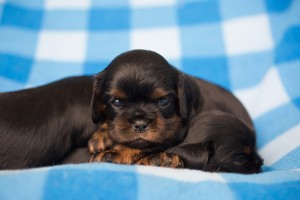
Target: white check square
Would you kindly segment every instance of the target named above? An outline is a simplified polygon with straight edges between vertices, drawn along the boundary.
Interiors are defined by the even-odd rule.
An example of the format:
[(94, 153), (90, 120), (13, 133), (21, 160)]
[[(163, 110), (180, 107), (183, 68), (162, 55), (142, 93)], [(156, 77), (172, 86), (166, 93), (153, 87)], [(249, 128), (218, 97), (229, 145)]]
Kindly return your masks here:
[(80, 31), (61, 32), (51, 31), (40, 32), (37, 48), (36, 57), (39, 60), (49, 60), (60, 61), (81, 62), (85, 60), (86, 41), (87, 39), (86, 32)]
[(56, 8), (62, 9), (60, 8), (66, 9), (70, 8), (71, 9), (76, 8), (81, 9), (85, 9), (90, 7), (90, 0), (46, 0), (45, 5), (47, 9), (58, 9)]
[(225, 21), (222, 25), (223, 32), (226, 52), (230, 55), (236, 55), (251, 52), (263, 51), (272, 49), (274, 45), (272, 36), (271, 29), (268, 17), (263, 14), (259, 15), (229, 20)]
[(265, 76), (261, 83), (256, 86), (255, 87), (235, 92), (236, 96), (242, 101), (250, 113), (251, 117), (255, 119), (273, 109), (281, 105), (290, 101), (289, 97), (285, 90), (284, 86), (281, 81), (279, 73), (276, 68), (271, 68)]
[(130, 0), (130, 5), (135, 8), (147, 7), (162, 6), (171, 5), (175, 5), (176, 1), (174, 0)]
[(155, 51), (162, 55), (168, 59), (176, 59), (180, 58), (181, 53), (180, 48), (180, 41), (179, 30), (176, 28), (161, 28), (159, 29), (147, 29), (133, 30), (130, 34), (130, 44), (131, 49), (146, 49)]

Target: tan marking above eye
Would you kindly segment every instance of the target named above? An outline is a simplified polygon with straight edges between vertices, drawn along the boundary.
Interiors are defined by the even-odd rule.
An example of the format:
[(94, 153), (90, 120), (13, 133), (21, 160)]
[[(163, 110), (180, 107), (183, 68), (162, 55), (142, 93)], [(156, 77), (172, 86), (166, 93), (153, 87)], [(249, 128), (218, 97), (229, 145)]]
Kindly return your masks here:
[(114, 88), (109, 92), (110, 95), (118, 99), (123, 99), (127, 98), (127, 95), (122, 91), (118, 89)]
[(243, 151), (244, 153), (249, 155), (250, 153), (251, 155), (252, 151), (250, 147), (248, 146), (246, 147), (245, 147)]
[(171, 92), (164, 90), (166, 89), (160, 88), (155, 88), (151, 95), (151, 98), (154, 99), (158, 99), (165, 96), (169, 94)]

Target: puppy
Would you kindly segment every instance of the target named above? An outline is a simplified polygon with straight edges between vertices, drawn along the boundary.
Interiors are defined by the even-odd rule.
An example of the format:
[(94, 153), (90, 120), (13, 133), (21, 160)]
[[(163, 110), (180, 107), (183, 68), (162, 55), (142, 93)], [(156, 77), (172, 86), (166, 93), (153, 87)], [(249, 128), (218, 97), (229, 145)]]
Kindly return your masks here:
[(90, 162), (110, 162), (124, 164), (135, 164), (197, 169), (209, 171), (220, 171), (244, 173), (257, 173), (261, 170), (262, 160), (256, 152), (255, 132), (250, 118), (247, 112), (240, 102), (230, 93), (224, 89), (201, 79), (192, 77), (180, 72), (169, 64), (162, 56), (152, 51), (140, 50), (133, 50), (120, 55), (111, 62), (106, 69), (95, 76), (92, 101), (92, 118), (99, 128), (89, 142), (89, 151), (94, 154)]
[(255, 151), (255, 135), (253, 129), (245, 122), (228, 113), (216, 110), (201, 112), (191, 120), (186, 138), (179, 145), (170, 148), (165, 151), (168, 153), (175, 154), (182, 158), (186, 168), (199, 169), (212, 172), (226, 172), (249, 173), (256, 173), (261, 171), (262, 160), (259, 155)]
[[(260, 171), (262, 161), (255, 149), (255, 134), (252, 123), (245, 109), (235, 97), (225, 90), (206, 81), (185, 75), (169, 65), (165, 59), (154, 52), (141, 50), (135, 50), (122, 54), (112, 61), (106, 69), (95, 77), (95, 81), (90, 77), (75, 77), (66, 79), (36, 88), (0, 94), (0, 169), (16, 169), (51, 165), (63, 163), (86, 162), (90, 156), (84, 147), (88, 144), (89, 150), (93, 155), (91, 162), (102, 161), (126, 164), (135, 164), (198, 169), (209, 171), (217, 171), (245, 173), (255, 173)], [(91, 111), (89, 105), (92, 99)]]
[(75, 148), (87, 146), (87, 142), (96, 129), (96, 125), (92, 121), (91, 116), (90, 105), (92, 94), (93, 78), (83, 76), (64, 79), (44, 86), (14, 92), (0, 93), (0, 139), (0, 169), (17, 169), (44, 166), (56, 164), (60, 164), (65, 157)]

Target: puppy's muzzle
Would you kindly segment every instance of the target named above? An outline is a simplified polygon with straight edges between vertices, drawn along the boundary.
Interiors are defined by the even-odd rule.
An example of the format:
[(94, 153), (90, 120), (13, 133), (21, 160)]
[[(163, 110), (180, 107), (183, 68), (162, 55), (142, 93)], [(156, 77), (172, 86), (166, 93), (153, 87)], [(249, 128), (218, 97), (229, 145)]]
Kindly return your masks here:
[(144, 120), (135, 120), (132, 125), (134, 129), (137, 133), (142, 133), (146, 131), (149, 125), (150, 124), (146, 121)]

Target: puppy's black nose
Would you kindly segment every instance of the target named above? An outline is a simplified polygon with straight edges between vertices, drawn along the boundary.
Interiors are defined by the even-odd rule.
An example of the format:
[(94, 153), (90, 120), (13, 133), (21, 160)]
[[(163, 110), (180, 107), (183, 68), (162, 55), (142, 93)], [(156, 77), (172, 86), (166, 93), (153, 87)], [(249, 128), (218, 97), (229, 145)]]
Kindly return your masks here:
[(133, 129), (134, 127), (135, 131), (140, 133), (144, 132), (147, 128), (149, 124), (147, 124), (149, 123), (143, 120), (136, 120), (133, 124)]

